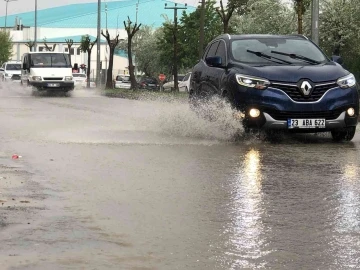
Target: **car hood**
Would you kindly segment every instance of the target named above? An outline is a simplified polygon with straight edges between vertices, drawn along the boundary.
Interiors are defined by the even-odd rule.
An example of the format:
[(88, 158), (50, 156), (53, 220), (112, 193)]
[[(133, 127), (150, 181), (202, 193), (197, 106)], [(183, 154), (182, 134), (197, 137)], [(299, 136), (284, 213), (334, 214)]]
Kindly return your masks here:
[(4, 73), (14, 75), (12, 74), (21, 75), (21, 71), (19, 70), (7, 70), (5, 71), (4, 72)]
[(304, 66), (294, 65), (271, 65), (253, 66), (242, 64), (233, 64), (236, 71), (242, 74), (250, 75), (265, 78), (271, 81), (286, 82), (296, 83), (302, 79), (308, 79), (314, 82), (320, 82), (335, 81), (339, 78), (347, 75), (350, 73), (338, 64), (333, 62), (323, 64), (319, 65), (308, 65)]

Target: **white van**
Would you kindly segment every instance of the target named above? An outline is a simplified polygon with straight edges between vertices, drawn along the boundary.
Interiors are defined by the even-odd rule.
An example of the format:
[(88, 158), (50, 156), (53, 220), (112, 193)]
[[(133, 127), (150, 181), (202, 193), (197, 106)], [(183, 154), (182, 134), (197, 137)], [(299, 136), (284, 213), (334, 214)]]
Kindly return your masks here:
[(32, 86), (40, 91), (46, 90), (49, 91), (60, 91), (67, 92), (74, 89), (74, 83), (72, 73), (72, 68), (69, 54), (60, 52), (50, 52), (33, 52), (25, 53), (22, 57), (21, 84), (24, 85)]
[(3, 81), (20, 81), (21, 71), (21, 62), (19, 61), (8, 61), (3, 64), (1, 68), (3, 69), (1, 73), (0, 74), (0, 79)]

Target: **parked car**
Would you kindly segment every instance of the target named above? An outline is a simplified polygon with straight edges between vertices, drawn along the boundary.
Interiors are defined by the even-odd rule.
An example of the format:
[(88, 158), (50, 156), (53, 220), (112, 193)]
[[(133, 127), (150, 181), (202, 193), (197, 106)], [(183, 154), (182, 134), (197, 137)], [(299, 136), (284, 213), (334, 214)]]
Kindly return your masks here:
[(117, 75), (114, 81), (114, 88), (129, 89), (131, 88), (131, 84), (130, 77), (129, 75)]
[[(164, 83), (162, 87), (163, 90), (166, 91), (173, 91), (174, 89), (174, 81), (172, 78), (171, 80)], [(178, 88), (180, 83), (182, 81), (185, 76), (186, 75), (183, 75), (179, 74), (178, 77)]]
[[(75, 87), (87, 88), (87, 75), (83, 73), (72, 73)], [(96, 83), (91, 81), (90, 82), (90, 88), (94, 88), (96, 87)]]
[(20, 83), (21, 75), (21, 61), (8, 61), (3, 64), (1, 68), (4, 71), (0, 72), (0, 77), (2, 81), (19, 81)]
[(274, 130), (286, 130), (292, 132), (321, 132), (330, 131), (335, 141), (350, 141), (355, 135), (359, 112), (359, 96), (355, 76), (341, 66), (342, 61), (340, 57), (334, 55), (330, 60), (321, 49), (305, 36), (297, 35), (278, 36), (274, 35), (229, 35), (225, 34), (216, 38), (208, 44), (203, 57), (193, 68), (190, 85), (190, 99), (192, 106), (196, 106), (205, 99), (217, 95), (225, 99), (238, 111), (237, 116), (242, 118), (242, 122), (246, 131), (253, 129)]
[(145, 78), (141, 78), (139, 82), (139, 87), (140, 89), (155, 90), (159, 90), (159, 85), (157, 79), (155, 78), (147, 77), (143, 77)]
[(189, 92), (190, 87), (190, 83), (191, 73), (190, 71), (189, 73), (187, 73), (179, 83), (178, 88), (179, 86), (179, 91), (182, 92)]

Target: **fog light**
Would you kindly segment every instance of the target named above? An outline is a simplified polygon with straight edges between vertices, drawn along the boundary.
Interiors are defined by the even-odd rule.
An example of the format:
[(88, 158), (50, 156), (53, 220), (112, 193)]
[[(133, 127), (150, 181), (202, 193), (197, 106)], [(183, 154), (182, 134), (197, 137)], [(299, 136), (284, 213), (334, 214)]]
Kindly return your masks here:
[(254, 118), (261, 116), (260, 115), (260, 110), (253, 108), (251, 110), (250, 108), (249, 115)]
[(355, 114), (355, 112), (354, 108), (350, 108), (347, 110), (347, 114), (350, 116), (354, 116)]

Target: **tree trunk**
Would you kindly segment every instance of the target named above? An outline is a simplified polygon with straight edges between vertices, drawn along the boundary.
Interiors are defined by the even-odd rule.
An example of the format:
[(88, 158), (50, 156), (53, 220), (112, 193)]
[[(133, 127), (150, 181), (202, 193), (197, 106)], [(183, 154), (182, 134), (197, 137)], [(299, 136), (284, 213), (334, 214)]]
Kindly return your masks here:
[(302, 27), (303, 20), (302, 15), (303, 17), (303, 9), (302, 11), (303, 5), (303, 0), (299, 1), (298, 2), (297, 14), (298, 18), (298, 34), (303, 34), (303, 25)]
[(114, 57), (115, 47), (109, 46), (110, 47), (109, 56), (109, 63), (107, 73), (107, 77), (106, 88), (112, 88), (114, 87), (113, 82), (113, 61)]
[(229, 20), (224, 20), (223, 23), (223, 28), (224, 34), (227, 34), (229, 31)]
[(132, 38), (130, 35), (128, 38), (128, 52), (129, 72), (131, 84), (131, 89), (136, 89), (137, 84), (134, 72), (134, 68), (132, 60), (132, 56), (131, 47)]
[(88, 50), (88, 58), (87, 73), (87, 83), (86, 87), (89, 88), (90, 88), (90, 74), (91, 68), (90, 70), (91, 58), (91, 50)]

